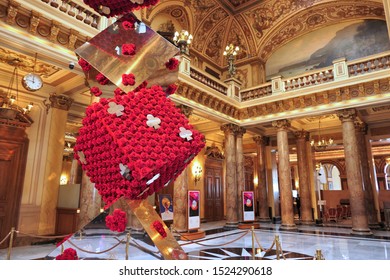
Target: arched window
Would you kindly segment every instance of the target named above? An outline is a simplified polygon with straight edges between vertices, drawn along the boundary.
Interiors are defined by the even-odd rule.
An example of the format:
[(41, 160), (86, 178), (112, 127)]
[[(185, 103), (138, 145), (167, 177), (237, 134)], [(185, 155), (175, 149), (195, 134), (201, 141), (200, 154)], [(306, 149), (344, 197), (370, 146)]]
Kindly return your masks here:
[(325, 183), (327, 184), (327, 189), (330, 190), (342, 190), (340, 174), (340, 172), (337, 166), (333, 164), (329, 163), (327, 163), (323, 165), (323, 166), (326, 171), (327, 172), (324, 172), (326, 175)]
[(386, 164), (385, 169), (385, 174), (386, 186), (386, 190), (390, 190), (390, 164)]

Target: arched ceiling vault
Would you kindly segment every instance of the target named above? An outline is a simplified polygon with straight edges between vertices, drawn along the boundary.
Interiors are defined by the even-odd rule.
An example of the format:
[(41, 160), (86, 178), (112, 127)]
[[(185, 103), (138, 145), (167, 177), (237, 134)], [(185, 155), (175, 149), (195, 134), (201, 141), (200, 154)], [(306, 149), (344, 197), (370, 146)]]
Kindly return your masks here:
[(160, 4), (146, 12), (143, 16), (147, 22), (152, 22), (155, 17), (162, 13), (168, 14), (180, 22), (182, 28), (189, 30), (195, 36), (191, 47), (197, 54), (202, 56), (216, 67), (222, 69), (226, 67), (226, 60), (223, 56), (223, 49), (230, 43), (239, 45), (242, 50), (237, 57), (237, 64), (241, 65), (257, 60), (265, 63), (273, 52), (293, 39), (318, 29), (334, 24), (347, 21), (362, 19), (379, 19), (384, 20), (385, 16), (382, 2), (374, 0), (361, 1), (349, 0), (340, 1), (318, 0), (261, 0), (160, 0)]

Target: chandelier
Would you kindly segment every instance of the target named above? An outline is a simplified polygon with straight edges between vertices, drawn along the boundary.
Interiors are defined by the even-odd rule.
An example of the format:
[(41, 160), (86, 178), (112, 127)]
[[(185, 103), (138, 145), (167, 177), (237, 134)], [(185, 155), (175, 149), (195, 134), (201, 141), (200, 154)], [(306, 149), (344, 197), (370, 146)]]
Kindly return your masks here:
[(29, 103), (26, 107), (19, 106), (18, 101), (19, 94), (18, 85), (18, 70), (17, 66), (20, 61), (17, 58), (13, 63), (15, 66), (10, 81), (7, 91), (8, 92), (0, 91), (0, 123), (11, 124), (15, 125), (19, 124), (19, 125), (23, 124), (28, 126), (32, 124), (32, 119), (28, 116), (33, 106), (33, 102)]
[(333, 145), (333, 141), (334, 142), (332, 138), (326, 139), (321, 136), (321, 117), (319, 117), (318, 130), (318, 138), (316, 141), (314, 138), (310, 140), (311, 147), (312, 146), (315, 150), (316, 151), (322, 151), (326, 150), (329, 146)]
[(174, 35), (173, 41), (179, 48), (182, 54), (189, 54), (188, 51), (188, 46), (191, 44), (193, 37), (187, 30), (181, 30), (181, 32), (176, 31)]
[(234, 77), (236, 73), (236, 68), (234, 64), (235, 57), (238, 53), (240, 49), (238, 46), (234, 46), (233, 44), (228, 44), (230, 45), (227, 45), (224, 52), (223, 51), (223, 55), (227, 57), (228, 61), (228, 72), (230, 76), (230, 77)]

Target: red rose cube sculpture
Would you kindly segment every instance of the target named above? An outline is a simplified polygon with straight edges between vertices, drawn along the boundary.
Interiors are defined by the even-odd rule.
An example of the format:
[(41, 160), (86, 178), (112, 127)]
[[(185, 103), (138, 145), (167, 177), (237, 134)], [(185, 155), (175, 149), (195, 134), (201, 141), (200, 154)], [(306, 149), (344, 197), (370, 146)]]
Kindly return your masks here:
[(84, 3), (88, 5), (94, 9), (94, 10), (103, 15), (110, 17), (117, 15), (121, 15), (142, 8), (147, 8), (151, 6), (156, 5), (160, 0), (84, 0)]
[(154, 86), (150, 88), (143, 88), (137, 92), (130, 92), (124, 95), (116, 94), (114, 98), (106, 99), (101, 99), (98, 103), (94, 103), (87, 108), (85, 117), (75, 145), (75, 155), (101, 195), (107, 206), (122, 197), (130, 199), (143, 199), (159, 190), (174, 180), (200, 151), (204, 146), (204, 136), (192, 128), (187, 119), (167, 96), (160, 86)]

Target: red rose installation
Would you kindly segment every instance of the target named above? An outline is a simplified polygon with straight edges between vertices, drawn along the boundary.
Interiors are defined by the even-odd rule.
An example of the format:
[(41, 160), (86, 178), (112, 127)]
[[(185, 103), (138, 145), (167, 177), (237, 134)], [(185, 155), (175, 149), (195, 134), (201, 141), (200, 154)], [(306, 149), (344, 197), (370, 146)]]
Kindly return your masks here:
[(106, 226), (112, 231), (122, 232), (125, 231), (127, 222), (126, 214), (127, 213), (119, 209), (115, 209), (113, 212), (113, 214), (111, 215), (106, 216), (105, 223), (106, 221)]
[(79, 259), (77, 254), (76, 250), (75, 250), (71, 248), (66, 248), (63, 253), (59, 255), (57, 255), (55, 259), (58, 260), (77, 260)]
[(102, 98), (100, 102), (94, 103), (87, 108), (85, 117), (75, 145), (75, 155), (101, 195), (107, 207), (122, 196), (131, 199), (144, 199), (176, 179), (193, 158), (204, 146), (204, 136), (193, 129), (186, 118), (170, 99), (166, 98), (166, 94), (160, 86), (154, 86), (150, 88), (143, 88), (139, 91), (126, 94), (117, 94), (114, 98), (106, 99)]
[(164, 238), (168, 235), (167, 234), (163, 226), (163, 224), (159, 221), (154, 221), (152, 224), (153, 228), (157, 231), (162, 238)]
[[(145, 0), (141, 1), (133, 0), (84, 0), (84, 3), (91, 7), (97, 12), (101, 14), (110, 17), (125, 14), (135, 10), (138, 10), (142, 8), (147, 8), (156, 5), (160, 0)], [(139, 1), (142, 4), (138, 4)]]

